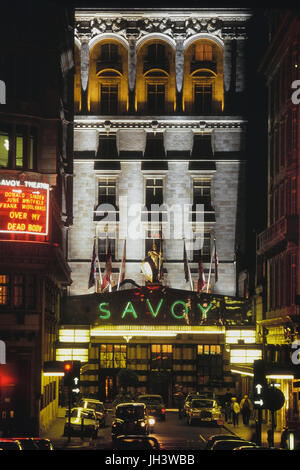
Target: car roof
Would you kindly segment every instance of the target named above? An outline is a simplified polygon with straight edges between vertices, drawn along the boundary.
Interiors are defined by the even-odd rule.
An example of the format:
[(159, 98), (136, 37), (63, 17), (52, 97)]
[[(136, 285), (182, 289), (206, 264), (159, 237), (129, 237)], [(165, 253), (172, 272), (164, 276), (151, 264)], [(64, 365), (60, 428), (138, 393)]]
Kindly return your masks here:
[(121, 403), (117, 405), (117, 407), (126, 406), (146, 406), (142, 403), (138, 402), (128, 402), (124, 403)]
[(100, 401), (100, 400), (88, 398), (82, 398), (81, 401), (87, 401), (89, 402), (102, 404), (104, 403)]
[(234, 436), (231, 434), (219, 434), (215, 435), (211, 435), (209, 438), (209, 440), (228, 440), (226, 439), (235, 440), (242, 440), (242, 438), (238, 436)]
[(162, 396), (158, 394), (142, 394), (138, 396), (138, 398), (143, 397), (157, 397), (162, 398)]
[(255, 444), (249, 441), (244, 440), (240, 439), (233, 439), (229, 440), (225, 439), (226, 440), (219, 440), (214, 443), (218, 446), (220, 446), (224, 443), (228, 444), (228, 445), (233, 442), (236, 442), (240, 444), (240, 445), (236, 447), (247, 446), (251, 445), (255, 446)]

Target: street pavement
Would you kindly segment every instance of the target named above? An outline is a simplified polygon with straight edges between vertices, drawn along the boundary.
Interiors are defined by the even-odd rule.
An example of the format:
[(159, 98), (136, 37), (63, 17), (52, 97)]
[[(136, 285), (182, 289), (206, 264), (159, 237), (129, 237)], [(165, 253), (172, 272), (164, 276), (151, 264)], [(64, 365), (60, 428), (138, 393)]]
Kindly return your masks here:
[[(227, 421), (222, 428), (210, 428), (192, 427), (188, 426), (184, 420), (180, 421), (177, 418), (177, 412), (168, 409), (167, 414), (169, 418), (166, 423), (159, 423), (157, 427), (157, 433), (152, 434), (160, 441), (163, 449), (184, 449), (197, 450), (203, 449), (206, 440), (210, 434), (227, 433), (231, 433), (239, 436), (247, 440), (252, 440), (254, 421), (250, 421), (248, 427), (242, 423), (241, 416), (237, 427)], [(50, 438), (56, 450), (109, 450), (111, 445), (110, 432), (110, 424), (112, 412), (108, 411), (108, 426), (104, 429), (100, 429), (98, 439), (95, 441), (87, 437), (83, 438), (72, 436), (70, 441), (63, 434), (65, 420), (63, 411), (59, 413), (61, 417), (57, 417), (48, 430), (42, 433), (40, 437)], [(264, 424), (262, 426), (262, 445), (268, 448), (267, 432), (270, 427)], [(274, 434), (274, 447), (280, 447), (281, 430), (276, 430)], [(186, 447), (180, 447), (184, 442)]]

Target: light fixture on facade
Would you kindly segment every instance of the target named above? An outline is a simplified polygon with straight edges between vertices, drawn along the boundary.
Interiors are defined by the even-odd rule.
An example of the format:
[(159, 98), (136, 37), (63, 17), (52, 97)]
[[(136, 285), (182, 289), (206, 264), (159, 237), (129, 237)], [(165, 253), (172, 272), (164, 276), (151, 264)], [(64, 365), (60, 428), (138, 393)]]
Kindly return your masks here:
[(109, 136), (110, 131), (111, 127), (111, 121), (107, 120), (109, 121), (105, 121), (104, 124), (104, 125), (106, 132), (107, 136)]
[(293, 375), (285, 374), (273, 374), (271, 375), (266, 375), (266, 378), (269, 379), (288, 380), (293, 380), (294, 378), (294, 376)]
[(155, 136), (157, 131), (158, 125), (158, 121), (153, 121), (152, 120), (151, 125), (154, 135)]

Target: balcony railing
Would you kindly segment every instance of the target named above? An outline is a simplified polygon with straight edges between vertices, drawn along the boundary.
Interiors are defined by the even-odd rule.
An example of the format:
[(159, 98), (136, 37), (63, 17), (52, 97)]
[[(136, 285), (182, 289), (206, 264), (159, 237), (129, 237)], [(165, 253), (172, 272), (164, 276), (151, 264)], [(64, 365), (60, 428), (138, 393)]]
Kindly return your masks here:
[(258, 235), (258, 239), (257, 254), (260, 255), (266, 253), (273, 248), (279, 244), (285, 241), (291, 241), (296, 240), (298, 229), (297, 216), (289, 216), (287, 217), (282, 217), (276, 222)]

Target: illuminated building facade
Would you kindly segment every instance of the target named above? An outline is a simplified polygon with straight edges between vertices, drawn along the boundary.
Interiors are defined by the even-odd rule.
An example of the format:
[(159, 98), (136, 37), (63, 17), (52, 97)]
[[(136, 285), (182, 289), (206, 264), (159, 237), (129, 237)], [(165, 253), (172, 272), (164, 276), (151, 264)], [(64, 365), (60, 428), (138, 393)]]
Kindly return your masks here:
[(49, 2), (30, 1), (8, 1), (1, 6), (0, 35), (1, 39), (0, 76), (1, 82), (0, 131), (0, 340), (5, 344), (6, 364), (0, 364), (0, 432), (6, 435), (11, 432), (21, 435), (38, 434), (41, 430), (45, 430), (56, 416), (59, 393), (59, 378), (43, 374), (45, 362), (56, 360), (54, 345), (57, 335), (60, 311), (60, 298), (62, 291), (71, 281), (66, 252), (68, 227), (72, 222), (72, 187), (73, 109), (73, 57), (72, 12), (60, 5)]
[[(159, 391), (170, 405), (176, 384), (186, 393), (195, 390), (210, 391), (222, 396), (228, 388), (235, 393), (235, 383), (230, 370), (232, 364), (249, 363), (262, 356), (256, 345), (251, 314), (245, 301), (236, 299), (240, 259), (238, 254), (244, 253), (245, 122), (244, 116), (245, 81), (244, 56), (250, 12), (242, 9), (150, 10), (112, 10), (100, 9), (78, 9), (75, 13), (74, 170), (73, 225), (70, 231), (68, 257), (72, 272), (72, 284), (62, 306), (62, 324), (57, 349), (57, 360), (81, 360), (85, 365), (81, 381), (81, 391), (111, 402), (118, 390), (118, 371), (125, 368), (136, 370), (139, 380), (138, 392)], [(156, 253), (159, 266), (159, 283), (149, 283), (149, 266), (144, 260)], [(206, 283), (202, 293), (197, 293), (199, 273), (199, 247), (192, 244), (199, 239)], [(118, 283), (122, 260), (125, 273), (123, 282)], [(110, 286), (103, 289), (103, 280), (109, 274)], [(186, 232), (173, 236), (181, 223)]]
[(299, 162), (300, 155), (299, 148), (299, 106), (292, 98), (294, 81), (299, 79), (300, 56), (299, 15), (294, 11), (276, 10), (269, 13), (269, 44), (261, 65), (261, 71), (265, 75), (268, 91), (268, 215), (267, 228), (258, 236), (257, 253), (256, 315), (260, 337), (264, 347), (264, 360), (270, 373), (276, 376), (287, 401), (281, 412), (280, 423), (293, 425), (295, 421), (299, 423), (299, 380), (295, 374), (297, 367), (292, 361), (293, 351), (293, 342), (299, 340), (299, 306), (297, 300), (299, 293)]
[[(247, 22), (251, 16), (247, 10), (211, 10), (199, 9), (194, 11), (158, 10), (128, 11), (124, 10), (78, 9), (75, 15), (75, 60), (74, 181), (74, 224), (70, 232), (69, 261), (72, 271), (71, 295), (86, 294), (94, 242), (102, 269), (109, 244), (113, 260), (112, 283), (117, 285), (119, 266), (126, 238), (126, 277), (140, 285), (145, 282), (139, 266), (156, 239), (163, 235), (164, 283), (172, 288), (188, 289), (198, 281), (198, 250), (187, 244), (192, 279), (187, 282), (184, 275), (184, 239), (200, 238), (203, 243), (202, 254), (206, 279), (209, 275), (211, 255), (215, 239), (218, 256), (218, 280), (212, 267), (209, 289), (215, 293), (236, 296), (240, 257), (245, 252), (244, 235), (245, 141), (246, 121), (243, 116), (245, 91), (244, 54)], [(172, 236), (179, 223), (186, 227), (184, 207), (188, 207), (190, 235)], [(115, 222), (107, 230), (100, 208), (105, 204), (110, 205)], [(143, 208), (139, 225), (134, 217), (138, 205)], [(130, 227), (136, 227), (139, 237), (128, 236)], [(175, 214), (166, 215), (162, 206), (175, 209)], [(165, 235), (167, 225), (171, 231), (171, 236)], [(204, 224), (192, 223), (195, 218)]]

